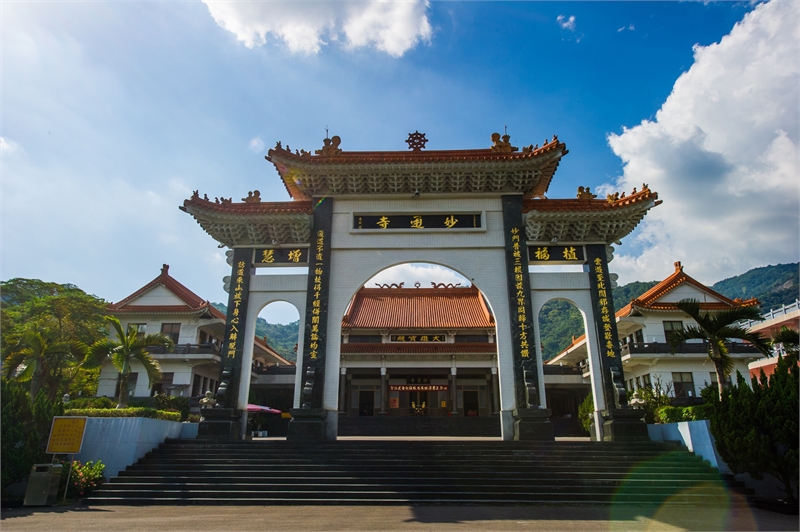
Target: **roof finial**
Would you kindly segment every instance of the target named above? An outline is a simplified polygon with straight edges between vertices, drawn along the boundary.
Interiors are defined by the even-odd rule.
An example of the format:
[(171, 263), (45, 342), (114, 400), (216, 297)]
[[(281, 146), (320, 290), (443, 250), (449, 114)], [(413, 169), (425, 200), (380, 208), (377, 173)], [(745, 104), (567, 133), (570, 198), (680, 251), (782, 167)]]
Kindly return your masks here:
[(164, 264), (162, 265), (161, 274), (164, 275), (168, 275), (169, 267), (169, 265), (168, 264)]
[(324, 138), (328, 138), (329, 136), (329, 132), (327, 124), (325, 127), (326, 133), (326, 137)]
[(676, 261), (674, 264), (675, 270), (676, 272), (683, 271), (683, 267), (680, 261)]

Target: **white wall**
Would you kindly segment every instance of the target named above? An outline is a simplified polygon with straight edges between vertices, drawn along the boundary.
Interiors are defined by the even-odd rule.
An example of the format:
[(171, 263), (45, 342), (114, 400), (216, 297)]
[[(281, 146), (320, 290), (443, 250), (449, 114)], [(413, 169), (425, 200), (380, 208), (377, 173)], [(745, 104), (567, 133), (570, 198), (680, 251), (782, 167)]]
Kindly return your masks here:
[[(708, 384), (712, 384), (710, 373), (716, 371), (713, 364), (705, 354), (695, 358), (677, 357), (673, 358), (672, 355), (666, 354), (664, 358), (658, 359), (653, 366), (640, 364), (632, 367), (625, 365), (624, 372), (626, 381), (630, 379), (650, 374), (652, 383), (655, 387), (657, 377), (661, 379), (662, 389), (666, 390), (667, 385), (672, 383), (672, 372), (691, 372), (694, 384), (694, 397), (700, 397), (700, 391)], [(747, 360), (735, 360), (735, 366), (731, 373), (731, 379), (735, 383), (737, 370), (745, 376), (749, 383)]]

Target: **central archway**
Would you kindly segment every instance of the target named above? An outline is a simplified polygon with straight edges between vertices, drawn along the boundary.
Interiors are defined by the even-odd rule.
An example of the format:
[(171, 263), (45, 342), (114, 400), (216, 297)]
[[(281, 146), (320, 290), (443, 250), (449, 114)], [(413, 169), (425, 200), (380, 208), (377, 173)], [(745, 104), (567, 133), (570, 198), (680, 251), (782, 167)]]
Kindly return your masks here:
[(383, 269), (358, 288), (350, 300), (342, 316), (339, 381), (339, 436), (470, 436), (501, 437), (498, 369), (497, 332), (494, 314), (487, 298), (468, 278), (456, 271), (438, 264), (405, 262)]

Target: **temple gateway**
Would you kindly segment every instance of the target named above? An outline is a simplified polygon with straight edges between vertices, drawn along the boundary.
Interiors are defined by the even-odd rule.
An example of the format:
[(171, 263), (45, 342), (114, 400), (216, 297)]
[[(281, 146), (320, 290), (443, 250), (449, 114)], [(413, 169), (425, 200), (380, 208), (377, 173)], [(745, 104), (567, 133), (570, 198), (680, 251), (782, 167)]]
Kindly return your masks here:
[[(265, 158), (274, 165), (292, 200), (266, 203), (255, 190), (238, 202), (194, 193), (182, 206), (221, 247), (227, 247), (232, 276), (225, 281), (229, 294), (217, 408), (205, 411), (200, 436), (238, 439), (244, 432), (243, 417), (248, 401), (256, 319), (260, 310), (273, 301), (288, 301), (300, 311), (300, 328), (294, 403), (287, 438), (296, 441), (334, 440), (354, 417), (370, 417), (374, 425), (424, 420), (431, 427), (455, 418), (491, 425), (504, 440), (550, 440), (554, 438), (545, 391), (538, 315), (543, 305), (554, 298), (571, 301), (583, 316), (595, 411), (594, 434), (598, 440), (648, 440), (642, 411), (628, 409), (611, 294), (615, 276), (607, 270), (615, 244), (631, 232), (659, 197), (644, 184), (641, 190), (598, 198), (586, 187), (579, 187), (576, 199), (549, 199), (545, 196), (567, 146), (555, 136), (539, 146), (513, 147), (507, 135), (493, 134), (488, 149), (427, 151), (424, 133), (410, 133), (406, 151), (354, 152), (342, 150), (340, 137), (325, 138), (321, 149), (292, 151), (278, 142)], [(398, 264), (423, 262), (448, 267), (469, 280), (469, 286), (364, 286), (375, 274)], [(307, 273), (256, 275), (259, 268), (306, 267)], [(568, 272), (554, 273), (548, 265), (577, 265)]]

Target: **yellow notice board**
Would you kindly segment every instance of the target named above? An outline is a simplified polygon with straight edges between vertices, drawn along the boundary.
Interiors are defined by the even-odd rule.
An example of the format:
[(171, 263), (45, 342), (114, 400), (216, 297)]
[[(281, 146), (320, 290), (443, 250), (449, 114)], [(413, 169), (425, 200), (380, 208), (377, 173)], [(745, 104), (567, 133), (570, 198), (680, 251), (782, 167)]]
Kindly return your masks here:
[(75, 454), (80, 453), (87, 421), (87, 417), (54, 417), (46, 452), (52, 454)]

